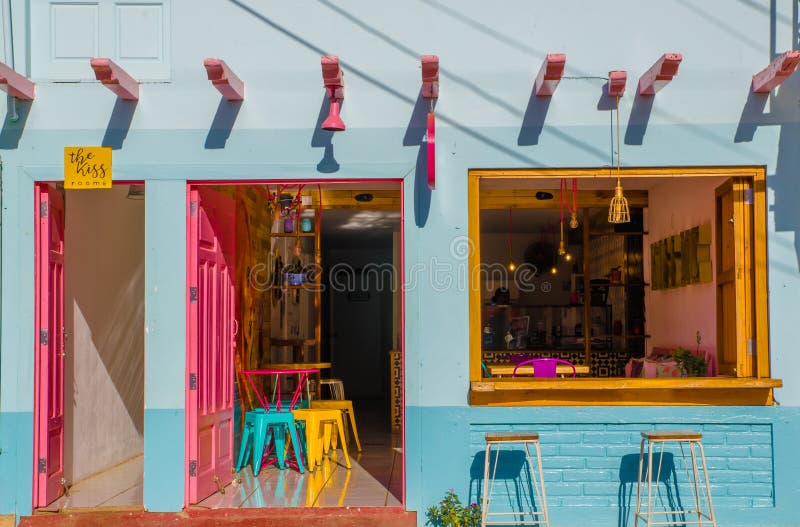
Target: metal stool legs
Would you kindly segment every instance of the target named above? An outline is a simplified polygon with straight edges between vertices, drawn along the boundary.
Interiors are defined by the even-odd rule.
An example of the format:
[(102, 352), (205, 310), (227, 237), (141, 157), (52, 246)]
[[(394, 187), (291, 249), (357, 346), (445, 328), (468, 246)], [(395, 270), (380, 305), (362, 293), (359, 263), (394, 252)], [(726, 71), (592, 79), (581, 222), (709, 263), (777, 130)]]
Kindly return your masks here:
[[(637, 480), (637, 492), (634, 522), (634, 527), (638, 527), (638, 522), (640, 518), (645, 521), (647, 527), (654, 525), (707, 525), (716, 527), (716, 520), (713, 507), (707, 468), (701, 433), (690, 431), (653, 431), (655, 432), (641, 432), (642, 438), (640, 445), (639, 470)], [(687, 443), (690, 451), (692, 468), (691, 475), (695, 508), (686, 510), (653, 511), (652, 491), (653, 477), (653, 450), (655, 445), (661, 444), (661, 452), (659, 456), (656, 478), (656, 490), (661, 479), (661, 472), (664, 455), (664, 444), (668, 442), (678, 443), (683, 454), (683, 446)], [(645, 443), (647, 443), (647, 493), (646, 512), (641, 511), (641, 497), (642, 475), (644, 464), (644, 453)], [(701, 504), (701, 486), (696, 449), (699, 449), (703, 474), (702, 493), (707, 505), (707, 511), (703, 511)], [(664, 521), (652, 521), (660, 515), (672, 516), (672, 520)]]
[[(531, 524), (549, 526), (549, 519), (548, 515), (538, 434), (534, 432), (509, 432), (505, 433), (486, 433), (486, 445), (482, 497), (481, 520), (481, 527), (489, 525), (526, 525)], [(523, 444), (525, 451), (526, 461), (534, 491), (536, 507), (541, 510), (535, 510), (532, 505), (530, 511), (523, 510), (507, 512), (489, 512), (489, 507), (500, 455), (502, 444)], [(494, 445), (496, 449), (494, 465), (490, 479), (490, 473), (491, 452)], [(531, 445), (535, 449), (536, 463), (534, 467)], [(497, 521), (490, 521), (490, 516), (497, 517)], [(525, 520), (526, 516), (530, 516), (531, 520)]]

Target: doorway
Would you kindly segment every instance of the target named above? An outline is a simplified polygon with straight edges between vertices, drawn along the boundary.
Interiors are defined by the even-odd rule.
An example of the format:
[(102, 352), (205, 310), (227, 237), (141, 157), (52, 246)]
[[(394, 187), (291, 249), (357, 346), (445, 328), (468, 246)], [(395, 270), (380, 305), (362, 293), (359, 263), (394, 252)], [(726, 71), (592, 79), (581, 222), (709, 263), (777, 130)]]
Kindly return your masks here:
[(105, 507), (142, 509), (144, 386), (144, 185), (116, 184), (109, 190), (64, 190), (59, 184), (36, 184), (36, 276), (35, 423), (34, 509), (50, 511)]
[[(188, 194), (187, 381), (187, 505), (203, 508), (358, 506), (402, 506), (402, 429), (392, 426), (390, 398), (392, 356), (401, 365), (402, 336), (400, 270), (402, 194), (400, 180), (356, 183), (279, 182), (218, 185), (190, 185)], [(294, 450), (288, 429), (269, 429), (260, 458), (263, 468), (255, 469), (255, 441), (248, 439), (251, 415), (275, 412), (278, 400), (285, 411), (310, 406), (312, 411), (328, 405), (353, 405), (341, 415), (348, 428), (315, 465)], [(211, 275), (217, 284), (231, 278), (232, 302), (215, 300), (207, 290)], [(311, 369), (307, 382), (289, 371)], [(215, 254), (205, 265), (199, 255), (204, 249)], [(345, 271), (344, 284), (335, 284), (334, 273)], [(396, 385), (402, 386), (401, 368), (395, 368)], [(275, 434), (286, 435), (286, 447), (275, 441)], [(289, 457), (281, 469), (277, 449)], [(204, 432), (199, 422), (218, 423)], [(299, 417), (298, 437), (303, 437), (303, 419)], [(243, 465), (236, 471), (241, 451)]]

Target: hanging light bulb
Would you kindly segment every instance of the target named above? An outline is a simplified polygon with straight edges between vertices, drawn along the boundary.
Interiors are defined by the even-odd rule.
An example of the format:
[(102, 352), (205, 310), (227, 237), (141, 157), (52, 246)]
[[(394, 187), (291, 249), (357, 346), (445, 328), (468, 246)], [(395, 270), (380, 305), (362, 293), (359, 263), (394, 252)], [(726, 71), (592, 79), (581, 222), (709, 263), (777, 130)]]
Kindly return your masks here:
[(516, 266), (513, 260), (509, 262), (508, 266), (508, 270), (512, 272), (514, 272), (516, 268)]
[(565, 261), (569, 262), (570, 261), (572, 260), (572, 256), (571, 253), (566, 253), (564, 257)]
[(556, 275), (558, 271), (557, 267), (554, 265), (551, 269), (550, 271), (552, 275)]
[(579, 225), (579, 223), (577, 218), (577, 214), (573, 212), (571, 215), (569, 225), (571, 229), (577, 229)]
[(616, 120), (617, 122), (617, 181), (614, 194), (609, 207), (608, 222), (615, 224), (627, 223), (630, 222), (630, 213), (627, 200), (624, 196), (620, 176), (620, 155), (621, 151), (620, 146), (619, 108), (619, 96), (617, 96)]

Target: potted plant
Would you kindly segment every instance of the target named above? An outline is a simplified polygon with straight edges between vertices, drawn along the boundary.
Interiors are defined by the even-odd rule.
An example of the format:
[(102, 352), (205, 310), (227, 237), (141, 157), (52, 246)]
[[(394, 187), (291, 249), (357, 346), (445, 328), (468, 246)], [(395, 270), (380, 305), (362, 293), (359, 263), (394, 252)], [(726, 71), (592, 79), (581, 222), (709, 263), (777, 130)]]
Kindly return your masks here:
[(708, 369), (707, 361), (699, 349), (701, 340), (701, 336), (698, 330), (696, 336), (697, 347), (694, 353), (678, 345), (677, 350), (672, 356), (678, 367), (686, 377), (699, 377), (706, 376)]
[(451, 487), (447, 492), (442, 500), (436, 505), (429, 507), (426, 514), (428, 519), (428, 523), (435, 527), (478, 527), (481, 522), (481, 507), (476, 503), (472, 503), (467, 506), (462, 505), (459, 498)]

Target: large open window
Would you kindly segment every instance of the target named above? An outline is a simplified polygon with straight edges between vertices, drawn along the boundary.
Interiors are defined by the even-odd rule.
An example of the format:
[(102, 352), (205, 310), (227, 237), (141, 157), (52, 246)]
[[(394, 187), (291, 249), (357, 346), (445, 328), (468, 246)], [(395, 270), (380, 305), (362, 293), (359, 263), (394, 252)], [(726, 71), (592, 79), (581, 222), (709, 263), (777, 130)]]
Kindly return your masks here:
[[(631, 221), (609, 223), (609, 207), (614, 194), (617, 173), (602, 169), (478, 170), (469, 171), (469, 236), (474, 248), (470, 261), (470, 400), (472, 404), (524, 405), (623, 404), (773, 404), (772, 389), (782, 383), (770, 377), (767, 306), (765, 173), (763, 167), (697, 168), (630, 168), (619, 171)], [(560, 359), (557, 377), (541, 377), (533, 359)]]

